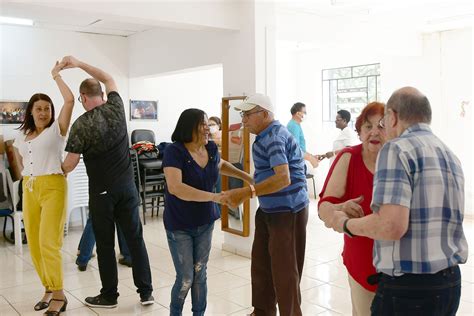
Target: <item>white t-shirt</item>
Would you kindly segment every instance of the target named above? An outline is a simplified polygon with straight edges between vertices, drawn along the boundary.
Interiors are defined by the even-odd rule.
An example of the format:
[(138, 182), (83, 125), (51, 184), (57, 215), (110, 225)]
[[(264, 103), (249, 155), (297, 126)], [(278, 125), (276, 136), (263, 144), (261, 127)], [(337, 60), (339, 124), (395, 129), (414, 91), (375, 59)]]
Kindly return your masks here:
[(350, 128), (350, 127), (346, 126), (340, 133), (339, 135), (333, 143), (333, 151), (335, 151), (343, 149), (343, 148), (356, 145), (360, 143), (359, 139), (355, 131)]
[(56, 119), (52, 125), (35, 138), (25, 142), (26, 135), (22, 133), (15, 139), (14, 146), (17, 147), (22, 158), (24, 168), (22, 171), (22, 176), (38, 176), (56, 174), (62, 174), (61, 164), (63, 156), (66, 138), (65, 136), (61, 136), (58, 122)]

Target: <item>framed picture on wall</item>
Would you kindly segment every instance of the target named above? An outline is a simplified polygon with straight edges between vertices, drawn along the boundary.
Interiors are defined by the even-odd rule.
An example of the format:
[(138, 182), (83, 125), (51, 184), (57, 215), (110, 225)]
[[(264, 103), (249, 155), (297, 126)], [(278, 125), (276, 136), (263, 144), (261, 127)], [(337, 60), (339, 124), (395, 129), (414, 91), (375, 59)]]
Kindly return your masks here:
[(158, 101), (133, 100), (130, 100), (130, 120), (158, 120)]
[(21, 124), (25, 118), (25, 114), (28, 103), (27, 101), (0, 101), (0, 124)]

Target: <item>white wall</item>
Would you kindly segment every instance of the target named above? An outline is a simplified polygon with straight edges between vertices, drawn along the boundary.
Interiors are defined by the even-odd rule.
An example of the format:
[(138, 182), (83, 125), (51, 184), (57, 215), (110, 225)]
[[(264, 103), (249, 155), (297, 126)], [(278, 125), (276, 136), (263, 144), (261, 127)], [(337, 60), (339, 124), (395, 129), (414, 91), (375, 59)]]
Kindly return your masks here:
[(229, 36), (231, 37), (234, 32), (214, 31), (205, 31), (175, 30), (158, 28), (143, 32), (129, 37), (129, 53), (130, 77), (154, 76), (159, 74), (191, 68), (222, 63), (223, 55), (227, 45)]
[(235, 14), (240, 16), (239, 21), (241, 25), (240, 31), (207, 30), (176, 30), (159, 28), (136, 34), (129, 38), (129, 51), (130, 77), (144, 77), (198, 67), (203, 67), (216, 64), (222, 64), (223, 68), (224, 83), (222, 96), (250, 94), (255, 92), (255, 59), (254, 24), (253, 20), (254, 12), (251, 3), (243, 3), (235, 9)]
[[(60, 60), (64, 55), (73, 55), (91, 64), (99, 67), (110, 73), (115, 79), (123, 99), (128, 100), (128, 51), (127, 40), (121, 37), (105, 36), (23, 27), (0, 25), (0, 100), (28, 101), (32, 94), (39, 92), (47, 93), (53, 100), (57, 116), (62, 106), (62, 98), (56, 85), (51, 76), (51, 70), (56, 60)], [(73, 69), (60, 72), (63, 77), (77, 98), (79, 85), (82, 80), (89, 76), (81, 70)], [(15, 135), (14, 126), (2, 125), (2, 132), (7, 140)], [(84, 112), (81, 104), (76, 102), (73, 117), (77, 117)]]
[(223, 72), (221, 64), (213, 66), (176, 73), (156, 76), (135, 78), (130, 78), (129, 83), (129, 88), (130, 98), (136, 100), (158, 100), (158, 121), (148, 121), (140, 120), (130, 121), (129, 126), (130, 133), (135, 129), (150, 129), (154, 131), (158, 143), (163, 142), (171, 142), (171, 137), (180, 114), (184, 110), (188, 108), (199, 108), (206, 112), (209, 116), (221, 116), (221, 102), (223, 87)]
[[(312, 43), (315, 48), (302, 51), (287, 42), (281, 42), (279, 46), (281, 51), (278, 55), (278, 77), (277, 84), (278, 88), (277, 103), (288, 105), (284, 108), (279, 108), (279, 112), (282, 117), (290, 118), (289, 109), (294, 102), (299, 101), (307, 104), (308, 118), (303, 126), (309, 150), (317, 153), (324, 152), (331, 148), (333, 139), (338, 132), (332, 124), (322, 124), (321, 119), (322, 112), (321, 105), (321, 70), (327, 68), (381, 62), (381, 76), (382, 101), (385, 102), (394, 90), (403, 86), (412, 85), (421, 90), (430, 100), (433, 112), (432, 129), (461, 159), (466, 176), (466, 214), (473, 215), (472, 202), (472, 140), (472, 28), (463, 29), (422, 35), (397, 36), (389, 43), (385, 41), (378, 41), (369, 46), (363, 38), (358, 45), (357, 38), (351, 38), (350, 43), (342, 41), (335, 43)], [(328, 170), (328, 162), (324, 162), (317, 170), (318, 187), (320, 190)], [(461, 101), (470, 101), (470, 106), (466, 107), (466, 115), (461, 117)], [(396, 50), (391, 50), (395, 46), (400, 47)]]
[[(274, 70), (275, 66), (274, 49), (273, 8), (273, 4), (255, 3), (251, 1), (241, 1), (236, 5), (233, 13), (238, 16), (239, 31), (226, 31), (208, 30), (199, 32), (179, 30), (163, 30), (157, 29), (130, 36), (130, 73), (133, 83), (130, 87), (131, 95), (136, 95), (143, 91), (151, 91), (150, 85), (140, 77), (151, 77), (168, 72), (181, 71), (185, 69), (215, 64), (222, 64), (223, 80), (222, 92), (218, 100), (223, 96), (232, 96), (249, 95), (258, 92), (268, 93), (273, 97), (275, 82)], [(249, 256), (253, 237), (253, 221), (251, 221), (251, 238), (244, 238), (226, 233), (223, 247), (227, 250)], [(160, 124), (158, 124), (157, 133), (165, 136), (171, 134), (169, 125), (175, 124), (176, 119), (167, 124), (163, 131), (159, 131)], [(256, 200), (251, 201), (251, 219), (256, 209)], [(177, 118), (183, 106), (173, 112), (175, 118)]]
[[(0, 25), (0, 100), (28, 101), (32, 94), (39, 92), (47, 93), (53, 100), (57, 116), (62, 106), (62, 97), (55, 83), (51, 77), (51, 70), (56, 60), (66, 55), (73, 55), (86, 62), (103, 69), (112, 75), (116, 81), (119, 91), (127, 107), (128, 93), (128, 51), (127, 38), (96, 35), (22, 27)], [(77, 98), (79, 85), (88, 75), (81, 70), (71, 68), (60, 73)], [(6, 140), (14, 138), (17, 134), (17, 125), (0, 125), (0, 132)], [(82, 105), (76, 101), (73, 116), (73, 120), (84, 112)], [(79, 212), (73, 212), (70, 223), (78, 224), (80, 219)]]

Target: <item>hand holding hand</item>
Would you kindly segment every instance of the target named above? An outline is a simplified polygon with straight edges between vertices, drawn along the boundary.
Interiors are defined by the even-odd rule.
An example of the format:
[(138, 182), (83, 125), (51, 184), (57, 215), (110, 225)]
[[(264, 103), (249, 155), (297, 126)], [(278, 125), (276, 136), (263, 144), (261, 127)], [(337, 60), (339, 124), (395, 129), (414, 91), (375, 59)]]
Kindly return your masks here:
[(348, 218), (347, 214), (341, 211), (335, 211), (329, 221), (325, 222), (325, 226), (329, 228), (331, 228), (335, 231), (341, 233), (343, 233), (343, 227), (344, 221)]
[(357, 218), (365, 216), (363, 210), (360, 204), (364, 199), (364, 196), (360, 195), (362, 196), (356, 197), (358, 198), (351, 199), (343, 203), (342, 203), (340, 211), (344, 212), (349, 218)]
[(59, 75), (59, 72), (63, 69), (64, 65), (64, 63), (59, 63), (57, 60), (54, 66), (51, 71), (51, 73), (53, 77), (54, 78)]
[(212, 201), (219, 204), (225, 204), (225, 193), (223, 192), (219, 193), (215, 193), (213, 196), (213, 197)]
[(223, 199), (225, 204), (232, 208), (235, 208), (241, 204), (246, 200), (250, 198), (249, 191), (250, 190), (246, 187), (242, 188), (234, 189), (224, 192), (223, 191), (224, 197)]
[(80, 62), (74, 57), (72, 56), (64, 56), (61, 62), (62, 63), (64, 64), (63, 69), (76, 68), (78, 67)]
[(313, 168), (317, 168), (319, 165), (319, 158), (318, 160), (317, 156), (309, 155), (309, 159), (308, 160), (311, 164)]
[(325, 154), (320, 154), (322, 155), (315, 155), (316, 158), (320, 161), (326, 158)]

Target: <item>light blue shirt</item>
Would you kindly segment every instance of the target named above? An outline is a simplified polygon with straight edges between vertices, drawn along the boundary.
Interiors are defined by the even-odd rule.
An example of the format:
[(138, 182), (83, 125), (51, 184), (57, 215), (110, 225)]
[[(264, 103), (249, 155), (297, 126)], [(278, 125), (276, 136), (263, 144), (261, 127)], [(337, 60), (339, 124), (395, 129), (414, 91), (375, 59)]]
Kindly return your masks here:
[(306, 145), (304, 136), (302, 128), (300, 124), (293, 119), (292, 119), (288, 122), (287, 127), (288, 131), (292, 134), (298, 144), (304, 153), (306, 152)]

